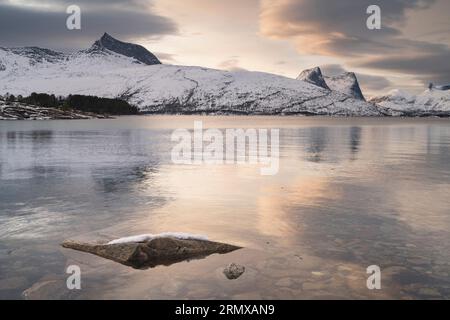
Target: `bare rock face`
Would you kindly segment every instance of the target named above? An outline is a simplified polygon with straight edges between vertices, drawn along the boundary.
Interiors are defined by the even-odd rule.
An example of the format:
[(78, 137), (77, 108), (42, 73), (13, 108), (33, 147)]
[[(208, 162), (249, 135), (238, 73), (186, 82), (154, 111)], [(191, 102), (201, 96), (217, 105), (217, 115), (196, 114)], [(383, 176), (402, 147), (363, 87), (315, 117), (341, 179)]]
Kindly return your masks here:
[(149, 65), (161, 64), (161, 63), (156, 56), (143, 47), (139, 45), (131, 43), (126, 43), (118, 40), (114, 38), (107, 33), (105, 33), (101, 38), (94, 43), (94, 44), (88, 51), (92, 52), (105, 50), (106, 49), (125, 56), (131, 57), (144, 64)]
[(164, 238), (157, 238), (144, 242), (138, 242), (111, 244), (103, 244), (85, 243), (69, 240), (62, 242), (63, 247), (94, 254), (101, 257), (138, 269), (143, 269), (152, 268), (161, 265), (169, 266), (169, 265), (187, 260), (196, 259), (200, 259), (215, 253), (222, 254), (228, 253), (242, 248), (233, 245), (205, 240), (195, 240), (193, 239), (185, 240), (168, 237)]
[(328, 90), (330, 89), (325, 81), (320, 68), (316, 67), (311, 69), (307, 69), (301, 72), (301, 73), (297, 78), (297, 80), (305, 81)]
[(327, 76), (323, 75), (321, 70), (318, 66), (313, 68), (304, 70), (297, 78), (297, 80), (301, 80), (310, 83), (328, 90), (330, 90), (341, 93), (349, 97), (359, 100), (365, 101), (364, 96), (360, 88), (359, 83), (356, 76), (354, 72), (345, 72), (339, 75), (335, 76)]
[(325, 80), (328, 86), (331, 90), (339, 92), (359, 100), (365, 101), (365, 98), (362, 92), (357, 79), (355, 73), (351, 72), (346, 72), (336, 76), (329, 77), (325, 76)]
[(223, 272), (228, 279), (233, 280), (239, 278), (245, 271), (245, 267), (234, 263), (232, 263), (226, 267), (223, 271)]

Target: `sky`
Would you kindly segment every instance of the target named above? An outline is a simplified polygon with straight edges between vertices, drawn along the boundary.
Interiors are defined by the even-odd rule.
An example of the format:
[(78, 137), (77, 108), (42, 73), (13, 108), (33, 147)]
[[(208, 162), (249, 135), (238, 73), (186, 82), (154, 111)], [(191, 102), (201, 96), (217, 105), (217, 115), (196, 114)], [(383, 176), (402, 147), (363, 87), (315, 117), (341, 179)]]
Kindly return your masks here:
[[(139, 43), (158, 56), (163, 63), (186, 65), (194, 65), (227, 70), (246, 70), (268, 72), (294, 78), (304, 69), (320, 66), (324, 74), (332, 76), (347, 71), (355, 72), (366, 96), (382, 94), (396, 88), (416, 93), (424, 90), (429, 82), (440, 84), (450, 83), (450, 0), (258, 0), (62, 0), (0, 0), (0, 46), (39, 46), (57, 50), (68, 51), (87, 48), (105, 32), (123, 41)], [(67, 30), (66, 25), (66, 7), (74, 4), (81, 8), (81, 30)], [(381, 10), (381, 30), (369, 30), (366, 26), (367, 6), (377, 4)]]

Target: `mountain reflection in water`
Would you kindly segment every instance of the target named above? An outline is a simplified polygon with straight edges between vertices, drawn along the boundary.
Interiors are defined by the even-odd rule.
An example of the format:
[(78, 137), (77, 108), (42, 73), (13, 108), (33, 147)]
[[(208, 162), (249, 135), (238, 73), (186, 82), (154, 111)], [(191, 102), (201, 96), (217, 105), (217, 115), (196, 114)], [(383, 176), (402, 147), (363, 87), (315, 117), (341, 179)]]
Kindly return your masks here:
[[(0, 131), (0, 298), (20, 298), (25, 289), (27, 298), (154, 298), (274, 298), (297, 299), (320, 298), (450, 298), (450, 197), (450, 122), (437, 119), (352, 119), (284, 117), (143, 116), (139, 117), (120, 117), (114, 120), (1, 122)], [(170, 160), (172, 130), (179, 128), (192, 128), (195, 120), (203, 120), (204, 128), (280, 128), (280, 170), (276, 176), (261, 176), (257, 165), (173, 165)], [(158, 233), (168, 231), (206, 234), (212, 240), (240, 245), (245, 248), (226, 255), (212, 255), (205, 259), (146, 270), (135, 270), (92, 256), (61, 249), (59, 245), (64, 239), (80, 237), (92, 239), (112, 238), (143, 233)], [(69, 292), (65, 286), (65, 267), (71, 264), (80, 265), (83, 276), (83, 290)], [(382, 290), (368, 290), (366, 268), (374, 264), (380, 266), (382, 273)], [(222, 275), (223, 268), (232, 262), (244, 265), (247, 271), (238, 279), (231, 282)]]

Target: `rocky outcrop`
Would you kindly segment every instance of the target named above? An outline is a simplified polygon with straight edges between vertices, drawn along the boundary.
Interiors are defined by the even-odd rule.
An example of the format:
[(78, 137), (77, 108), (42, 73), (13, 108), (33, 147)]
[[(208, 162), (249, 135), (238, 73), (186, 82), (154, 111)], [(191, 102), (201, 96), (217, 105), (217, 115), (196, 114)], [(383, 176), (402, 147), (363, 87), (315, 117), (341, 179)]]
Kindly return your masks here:
[(325, 81), (320, 68), (318, 67), (314, 67), (316, 68), (307, 69), (301, 72), (297, 79), (298, 80), (304, 81), (329, 90), (330, 89), (326, 82)]
[(334, 91), (345, 95), (352, 98), (365, 101), (365, 99), (361, 90), (355, 73), (351, 72), (346, 72), (342, 74), (335, 76), (324, 76), (320, 68), (315, 66), (314, 68), (303, 70), (296, 80), (301, 80), (325, 89)]
[(0, 120), (68, 120), (83, 119), (104, 118), (108, 118), (108, 116), (99, 115), (91, 113), (80, 112), (76, 111), (53, 108), (41, 107), (24, 104), (16, 102), (6, 102), (0, 100)]
[(124, 56), (131, 57), (142, 63), (148, 65), (161, 64), (157, 57), (143, 47), (137, 44), (127, 43), (120, 41), (106, 33), (98, 40), (97, 40), (89, 50), (91, 52), (107, 50), (117, 53)]
[(203, 258), (212, 254), (225, 254), (239, 249), (242, 247), (222, 243), (205, 240), (189, 239), (180, 239), (169, 237), (162, 237), (143, 242), (135, 242), (111, 244), (105, 244), (85, 243), (71, 240), (63, 241), (62, 247), (89, 253), (138, 269), (152, 268), (161, 265), (169, 265), (187, 260)]
[(346, 72), (336, 76), (329, 77), (325, 75), (325, 80), (331, 90), (342, 93), (348, 96), (356, 99), (365, 101), (365, 98), (362, 92), (357, 79), (355, 73), (351, 72)]

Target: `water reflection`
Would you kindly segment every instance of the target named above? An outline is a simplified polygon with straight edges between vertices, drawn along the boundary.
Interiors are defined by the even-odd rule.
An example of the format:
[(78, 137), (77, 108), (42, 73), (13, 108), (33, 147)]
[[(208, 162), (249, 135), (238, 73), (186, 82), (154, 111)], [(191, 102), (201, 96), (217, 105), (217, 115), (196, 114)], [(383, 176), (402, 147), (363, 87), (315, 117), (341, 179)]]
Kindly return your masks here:
[(362, 130), (360, 127), (351, 127), (350, 130), (350, 148), (351, 152), (355, 154), (359, 151), (359, 147), (361, 138), (361, 134)]
[[(229, 128), (280, 128), (280, 173), (273, 177), (260, 176), (258, 168), (252, 165), (223, 165), (181, 166), (170, 163), (170, 128), (191, 128), (196, 117), (137, 117), (108, 121), (13, 123), (0, 126), (0, 249), (12, 254), (1, 255), (0, 279), (24, 278), (14, 286), (0, 288), (0, 297), (18, 297), (22, 291), (49, 274), (62, 274), (67, 260), (76, 259), (77, 263), (85, 263), (92, 285), (80, 293), (82, 297), (175, 298), (229, 297), (292, 298), (334, 297), (349, 298), (448, 298), (450, 285), (450, 223), (448, 191), (450, 187), (450, 126), (446, 121), (421, 119), (413, 120), (241, 117), (204, 117), (204, 127)], [(233, 287), (223, 281), (215, 270), (231, 262), (222, 257), (213, 257), (193, 263), (135, 273), (89, 258), (60, 251), (58, 243), (66, 238), (77, 236), (121, 236), (140, 233), (155, 233), (173, 231), (207, 234), (211, 239), (244, 246), (242, 253), (233, 253), (233, 261), (245, 263), (248, 271)], [(373, 263), (382, 267), (384, 292), (369, 292), (365, 287), (365, 268)], [(62, 286), (48, 291), (49, 295), (70, 298)], [(40, 270), (27, 270), (25, 261), (30, 254)], [(151, 293), (147, 283), (152, 280)]]
[(308, 144), (307, 151), (308, 155), (307, 159), (312, 162), (320, 162), (322, 159), (322, 154), (326, 147), (327, 143), (327, 134), (329, 133), (323, 126), (318, 128), (309, 128), (307, 131), (307, 138)]

